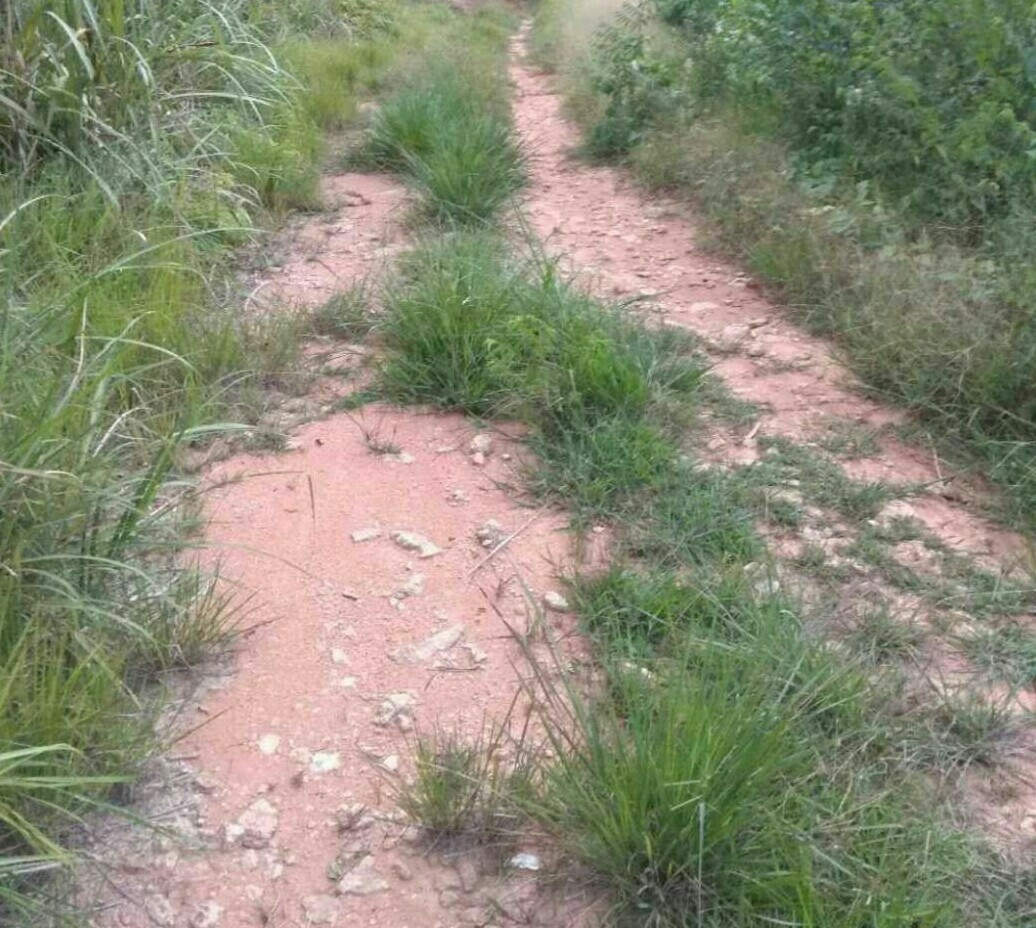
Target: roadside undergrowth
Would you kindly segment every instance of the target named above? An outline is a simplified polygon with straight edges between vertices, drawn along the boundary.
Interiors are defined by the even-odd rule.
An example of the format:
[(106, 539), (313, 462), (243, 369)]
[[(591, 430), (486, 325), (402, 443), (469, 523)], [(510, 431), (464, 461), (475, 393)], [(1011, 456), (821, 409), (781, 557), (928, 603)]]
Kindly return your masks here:
[[(162, 707), (161, 675), (203, 662), (228, 647), (236, 620), (234, 607), (184, 555), (197, 524), (187, 465), (191, 452), (217, 435), (252, 432), (263, 387), (297, 370), (298, 325), (242, 314), (232, 267), (237, 250), (254, 244), (290, 210), (320, 208), (317, 184), (325, 131), (344, 127), (356, 116), (360, 99), (386, 84), (442, 13), (401, 15), (395, 4), (306, 2), (287, 5), (245, 2), (96, 3), (17, 0), (7, 11), (0, 64), (0, 604), (0, 922), (39, 925), (66, 918), (59, 877), (76, 858), (69, 844), (83, 814), (127, 795), (140, 761), (156, 748), (155, 715)], [(321, 29), (320, 57), (298, 55), (310, 29)]]
[[(524, 424), (534, 455), (524, 473), (528, 494), (569, 508), (576, 531), (607, 524), (613, 532), (612, 565), (604, 573), (570, 578), (570, 600), (593, 646), (592, 695), (584, 695), (586, 680), (523, 639), (542, 741), (532, 745), (528, 727), (516, 743), (490, 727), (479, 742), (445, 733), (417, 739), (415, 778), (403, 787), (401, 806), (434, 837), (494, 842), (527, 828), (544, 837), (554, 862), (602, 886), (619, 921), (645, 925), (992, 926), (1022, 928), (1036, 911), (1033, 873), (994, 850), (969, 820), (963, 791), (971, 774), (1003, 770), (1028, 721), (977, 688), (943, 693), (910, 676), (905, 661), (927, 633), (901, 634), (876, 611), (856, 616), (849, 630), (832, 627), (769, 549), (763, 529), (775, 521), (787, 529), (825, 512), (877, 547), (917, 536), (886, 517), (886, 506), (912, 490), (850, 480), (819, 450), (778, 443), (751, 466), (725, 468), (700, 459), (694, 429), (718, 397), (698, 348), (686, 334), (644, 325), (622, 305), (604, 306), (567, 279), (510, 218), (507, 199), (470, 222), (476, 211), (444, 212), (413, 170), (416, 160), (437, 157), (433, 123), (438, 112), (496, 112), (501, 101), (461, 82), (429, 80), (427, 93), (405, 89), (380, 115), (363, 150), (411, 179), (423, 200), (418, 239), (378, 294), (376, 335), (383, 350), (376, 392), (383, 397)], [(979, 655), (996, 653), (992, 637), (969, 644)], [(519, 147), (510, 144), (510, 169), (520, 170)]]
[[(714, 245), (745, 263), (811, 331), (836, 337), (856, 371), (877, 392), (917, 413), (922, 430), (965, 466), (978, 467), (1011, 495), (998, 515), (1019, 526), (1032, 527), (1036, 518), (1036, 418), (1032, 388), (1036, 325), (1031, 305), (1034, 196), (1030, 171), (1018, 158), (1036, 132), (1032, 114), (1016, 97), (1027, 83), (1021, 46), (1013, 39), (1032, 25), (1027, 5), (1009, 0), (980, 0), (963, 12), (950, 3), (909, 4), (876, 13), (868, 3), (840, 3), (803, 20), (796, 4), (773, 0), (750, 6), (658, 0), (621, 4), (592, 0), (541, 0), (532, 43), (539, 60), (558, 71), (571, 114), (583, 125), (586, 156), (626, 163), (643, 183), (687, 196), (708, 218)], [(977, 67), (981, 73), (959, 94), (963, 74)]]

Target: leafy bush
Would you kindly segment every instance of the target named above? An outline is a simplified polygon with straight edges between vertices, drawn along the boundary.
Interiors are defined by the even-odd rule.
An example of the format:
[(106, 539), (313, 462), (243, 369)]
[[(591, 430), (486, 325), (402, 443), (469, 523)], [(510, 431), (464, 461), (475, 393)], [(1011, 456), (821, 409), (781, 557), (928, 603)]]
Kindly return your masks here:
[(966, 234), (1017, 207), (1036, 208), (1036, 73), (1031, 66), (1036, 30), (1030, 0), (899, 0), (887, 4), (862, 0), (774, 0), (728, 4), (657, 0), (662, 15), (683, 26), (691, 46), (698, 94), (705, 100), (728, 99), (749, 110), (759, 108), (820, 176), (835, 178), (841, 183), (871, 182), (882, 196), (914, 220), (948, 222)]

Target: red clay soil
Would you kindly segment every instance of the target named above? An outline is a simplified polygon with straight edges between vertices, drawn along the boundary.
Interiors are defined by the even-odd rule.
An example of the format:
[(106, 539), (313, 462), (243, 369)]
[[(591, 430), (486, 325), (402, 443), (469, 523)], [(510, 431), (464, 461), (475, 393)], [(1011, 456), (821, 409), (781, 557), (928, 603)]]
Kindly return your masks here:
[[(207, 472), (207, 541), (226, 588), (249, 607), (234, 666), (188, 705), (187, 724), (200, 726), (175, 747), (184, 768), (166, 780), (190, 784), (176, 799), (192, 811), (159, 820), (183, 840), (97, 848), (113, 866), (106, 879), (117, 891), (94, 921), (97, 926), (189, 925), (193, 928), (310, 925), (485, 925), (500, 918), (560, 925), (578, 916), (578, 899), (561, 916), (535, 889), (535, 876), (485, 854), (430, 847), (401, 819), (395, 787), (412, 772), (413, 739), (438, 727), (475, 737), (487, 720), (504, 720), (518, 692), (521, 650), (509, 629), (525, 632), (571, 556), (572, 541), (564, 514), (522, 507), (508, 492), (521, 450), (503, 435), (477, 431), (463, 417), (369, 407), (298, 428), (287, 455), (233, 457)], [(388, 178), (350, 175), (328, 178), (326, 194), (337, 209), (294, 230), (287, 260), (255, 291), (268, 305), (311, 306), (365, 278), (399, 247), (404, 191)], [(549, 613), (554, 635), (570, 623), (563, 615)]]
[[(532, 888), (533, 878), (482, 854), (427, 848), (399, 816), (395, 787), (410, 772), (414, 733), (443, 726), (475, 734), (486, 718), (503, 718), (519, 689), (520, 650), (507, 627), (527, 628), (532, 600), (557, 587), (556, 575), (574, 556), (563, 513), (524, 508), (506, 491), (520, 450), (497, 434), (487, 455), (471, 424), (459, 417), (372, 407), (308, 424), (296, 431), (289, 454), (235, 457), (207, 473), (208, 540), (227, 586), (252, 605), (234, 663), (188, 706), (188, 725), (205, 722), (175, 747), (186, 764), (190, 813), (170, 819), (185, 844), (156, 838), (140, 855), (112, 852), (114, 899), (93, 921), (98, 926), (222, 928), (324, 924), (444, 928), (455, 925), (569, 924), (580, 917), (579, 904), (546, 910)], [(639, 191), (618, 170), (584, 165), (569, 156), (577, 139), (547, 78), (522, 62), (522, 35), (512, 72), (517, 125), (532, 159), (526, 209), (542, 239), (609, 297), (652, 292), (666, 323), (691, 329), (715, 343), (718, 372), (737, 395), (764, 406), (759, 435), (813, 436), (826, 415), (875, 426), (895, 420), (898, 415), (864, 398), (826, 344), (799, 331), (752, 291), (745, 277), (701, 251), (683, 208)], [(334, 211), (296, 227), (288, 261), (267, 275), (256, 296), (311, 306), (369, 276), (401, 247), (402, 188), (385, 177), (346, 175), (327, 179)], [(943, 484), (909, 505), (947, 543), (987, 556), (1008, 557), (1017, 549), (1017, 538), (991, 525)], [(930, 454), (886, 439), (880, 455), (857, 466), (894, 482), (940, 479)], [(518, 533), (489, 563), (479, 566), (496, 544)], [(569, 620), (550, 612), (550, 626), (563, 632)]]

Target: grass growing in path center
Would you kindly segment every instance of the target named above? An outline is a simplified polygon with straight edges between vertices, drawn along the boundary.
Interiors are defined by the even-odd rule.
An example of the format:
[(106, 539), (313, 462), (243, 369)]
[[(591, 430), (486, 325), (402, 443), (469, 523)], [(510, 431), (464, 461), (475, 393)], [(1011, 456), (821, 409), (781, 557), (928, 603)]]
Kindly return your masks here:
[(703, 367), (676, 333), (651, 333), (629, 321), (618, 309), (603, 309), (560, 276), (555, 265), (541, 257), (512, 257), (503, 241), (488, 233), (455, 233), (428, 242), (403, 260), (400, 280), (389, 289), (383, 334), (389, 353), (383, 372), (384, 387), (395, 400), (428, 403), (477, 415), (518, 419), (534, 427), (532, 443), (543, 461), (531, 484), (541, 493), (562, 494), (584, 516), (611, 512), (635, 489), (656, 483), (676, 460), (677, 447), (664, 411), (670, 398), (692, 394), (703, 379)]

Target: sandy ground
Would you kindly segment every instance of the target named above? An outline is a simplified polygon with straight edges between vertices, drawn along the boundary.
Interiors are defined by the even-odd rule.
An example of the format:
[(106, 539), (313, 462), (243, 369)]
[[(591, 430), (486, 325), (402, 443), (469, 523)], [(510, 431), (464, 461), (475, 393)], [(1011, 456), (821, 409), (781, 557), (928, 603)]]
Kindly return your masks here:
[[(179, 705), (186, 736), (139, 797), (145, 814), (157, 812), (170, 833), (120, 838), (115, 828), (99, 837), (96, 851), (109, 862), (107, 904), (93, 920), (98, 928), (368, 925), (422, 928), (513, 923), (559, 925), (579, 923), (590, 900), (577, 891), (561, 899), (538, 894), (533, 876), (483, 852), (429, 846), (400, 818), (395, 789), (409, 773), (414, 735), (440, 726), (475, 734), (487, 718), (503, 719), (520, 688), (521, 655), (508, 626), (523, 630), (575, 554), (564, 514), (527, 508), (509, 490), (521, 448), (500, 432), (479, 432), (461, 417), (367, 406), (361, 413), (336, 415), (298, 428), (285, 455), (234, 456), (206, 473), (209, 555), (248, 613), (236, 658)], [(516, 40), (513, 79), (517, 125), (530, 155), (531, 181), (524, 205), (535, 229), (593, 288), (612, 298), (648, 292), (663, 323), (690, 329), (708, 339), (719, 373), (736, 394), (764, 408), (753, 434), (719, 439), (718, 452), (729, 460), (750, 460), (761, 435), (811, 438), (827, 416), (878, 427), (900, 415), (865, 399), (827, 344), (802, 333), (755, 293), (746, 277), (702, 252), (684, 208), (638, 191), (618, 170), (588, 166), (569, 156), (577, 137), (547, 79), (524, 61), (523, 35)], [(404, 246), (405, 191), (392, 178), (346, 175), (327, 178), (328, 214), (297, 223), (285, 262), (265, 275), (253, 298), (265, 304), (315, 305), (375, 273)], [(948, 544), (990, 560), (1014, 557), (1020, 541), (979, 516), (966, 483), (949, 478), (931, 454), (885, 437), (879, 455), (853, 463), (854, 476), (934, 485), (909, 503), (912, 513)], [(549, 611), (545, 616), (554, 637), (570, 635), (571, 618)], [(517, 535), (487, 562), (498, 543)]]

